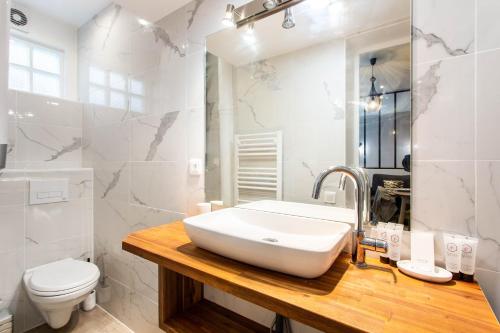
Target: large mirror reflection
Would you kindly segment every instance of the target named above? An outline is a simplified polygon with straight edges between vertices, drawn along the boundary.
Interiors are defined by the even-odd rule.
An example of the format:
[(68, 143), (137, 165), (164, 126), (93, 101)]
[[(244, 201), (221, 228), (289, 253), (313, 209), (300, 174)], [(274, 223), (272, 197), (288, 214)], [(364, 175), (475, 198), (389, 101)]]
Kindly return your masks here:
[(333, 175), (325, 181), (319, 200), (312, 199), (311, 193), (314, 181), (321, 171), (331, 166), (340, 165), (363, 168), (369, 173), (371, 192), (371, 221), (397, 222), (409, 227), (410, 202), (411, 96), (410, 0), (352, 1), (322, 1), (308, 0), (261, 19), (249, 20), (211, 35), (207, 39), (206, 74), (207, 129), (206, 136), (207, 155), (206, 194), (208, 200), (222, 200), (227, 207), (262, 200), (278, 200), (353, 208), (352, 186), (339, 191), (339, 175)]

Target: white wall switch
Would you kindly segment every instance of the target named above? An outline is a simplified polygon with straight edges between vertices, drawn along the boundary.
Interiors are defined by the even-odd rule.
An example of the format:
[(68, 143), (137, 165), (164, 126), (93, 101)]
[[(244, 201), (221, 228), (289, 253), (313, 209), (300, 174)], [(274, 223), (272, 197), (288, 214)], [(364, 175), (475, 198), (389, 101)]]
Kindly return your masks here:
[(324, 191), (323, 194), (323, 200), (325, 203), (334, 204), (336, 203), (336, 192), (334, 191)]
[(192, 176), (198, 176), (202, 175), (203, 169), (203, 163), (201, 159), (190, 159), (189, 162), (189, 174)]
[(52, 203), (68, 201), (69, 191), (69, 183), (68, 179), (29, 179), (29, 204), (32, 205)]

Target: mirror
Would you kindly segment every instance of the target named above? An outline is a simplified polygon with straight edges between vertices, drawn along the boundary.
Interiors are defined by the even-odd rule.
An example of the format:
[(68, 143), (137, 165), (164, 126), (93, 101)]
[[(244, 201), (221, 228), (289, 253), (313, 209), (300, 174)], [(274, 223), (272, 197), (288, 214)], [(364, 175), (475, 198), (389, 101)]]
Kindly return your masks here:
[[(372, 220), (402, 223), (409, 229), (411, 129), (411, 40), (410, 0), (344, 0), (323, 1), (305, 0), (292, 7), (288, 17), (281, 11), (238, 27), (228, 28), (208, 36), (206, 60), (206, 120), (206, 200), (221, 200), (228, 206), (269, 199), (353, 208), (353, 190), (348, 186), (344, 192), (338, 189), (339, 175), (329, 175), (320, 200), (314, 200), (311, 196), (314, 180), (321, 171), (331, 166), (342, 165), (365, 168), (370, 177), (372, 200)], [(283, 28), (285, 18), (292, 19), (293, 28)]]

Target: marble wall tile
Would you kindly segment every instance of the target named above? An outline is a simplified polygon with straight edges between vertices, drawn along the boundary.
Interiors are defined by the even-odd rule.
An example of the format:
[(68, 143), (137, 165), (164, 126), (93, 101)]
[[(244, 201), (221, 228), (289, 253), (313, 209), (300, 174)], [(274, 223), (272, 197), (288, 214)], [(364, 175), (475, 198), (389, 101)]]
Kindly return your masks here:
[(39, 245), (70, 238), (78, 237), (83, 234), (84, 226), (87, 221), (88, 216), (85, 212), (84, 199), (71, 201), (54, 204), (36, 205), (28, 205), (26, 208), (26, 241)]
[(24, 204), (18, 204), (16, 205), (4, 205), (0, 206), (0, 213), (2, 224), (0, 235), (0, 253), (19, 248), (22, 248), (24, 243)]
[[(113, 279), (108, 279), (107, 284), (111, 289), (111, 293), (112, 297), (105, 302), (101, 300), (98, 300), (100, 306), (104, 307), (103, 308), (128, 326), (126, 319), (130, 317), (131, 313), (130, 307), (131, 303), (130, 300), (131, 290), (124, 285)], [(97, 293), (99, 299), (99, 289), (100, 285), (98, 285)]]
[(496, 83), (496, 79), (500, 74), (500, 50), (486, 52), (477, 54), (477, 149), (477, 158), (485, 160), (500, 160), (500, 150), (497, 143), (500, 138), (498, 127), (498, 106), (500, 102), (500, 95), (495, 89)]
[(132, 281), (130, 285), (133, 290), (138, 294), (156, 303), (158, 302), (158, 265), (149, 261), (136, 256), (134, 256), (131, 260), (130, 268), (132, 277)]
[(270, 327), (274, 319), (274, 315), (270, 312), (254, 304), (241, 299), (235, 296), (228, 294), (217, 289), (209, 286), (205, 286), (204, 291), (204, 297), (209, 300), (215, 303), (228, 308), (265, 326)]
[(8, 251), (0, 252), (0, 264), (2, 268), (2, 277), (0, 280), (0, 309), (8, 308), (12, 311), (16, 309), (19, 297), (22, 293), (21, 286), (22, 277), (24, 272), (24, 260), (25, 256), (23, 243), (20, 243), (17, 249), (12, 249)]
[(84, 121), (84, 130), (95, 127), (107, 126), (112, 125), (116, 125), (124, 122), (128, 120), (131, 116), (128, 110), (118, 109), (105, 106), (98, 105), (92, 104), (85, 104), (84, 111), (85, 112), (83, 117)]
[(199, 108), (203, 108), (205, 105), (205, 88), (205, 51), (201, 49), (201, 51), (188, 54), (186, 59), (187, 63), (187, 73), (186, 96), (186, 106), (188, 109)]
[(205, 107), (197, 108), (188, 109), (187, 122), (187, 128), (183, 129), (187, 132), (187, 156), (190, 158), (195, 158), (204, 159), (205, 153), (205, 148), (204, 150), (205, 142)]
[(500, 41), (498, 38), (498, 31), (500, 31), (500, 24), (498, 17), (500, 14), (500, 2), (493, 0), (476, 0), (477, 4), (477, 47), (478, 51), (500, 48)]
[(436, 259), (438, 263), (443, 263), (442, 238), (441, 232), (449, 232), (473, 236), (476, 230), (475, 203), (475, 170), (473, 161), (414, 161), (412, 172), (412, 187), (417, 190), (413, 192), (412, 201), (412, 229), (417, 230), (435, 231), (435, 245)]
[(9, 147), (7, 164), (9, 168), (24, 169), (24, 168), (37, 169), (77, 167), (81, 167), (82, 125), (83, 106), (81, 103), (12, 90), (9, 90), (9, 122), (8, 131)]
[[(58, 177), (68, 177), (69, 181), (69, 200), (86, 199), (93, 199), (93, 169), (81, 169), (77, 171), (62, 171), (58, 172)], [(91, 203), (91, 200), (85, 200), (84, 203)]]
[(16, 154), (16, 123), (14, 122), (10, 122), (10, 120), (7, 126), (8, 126), (8, 134), (7, 141), (8, 145), (7, 154), (7, 158), (6, 167), (9, 168), (15, 168)]
[(492, 308), (497, 315), (497, 318), (500, 311), (500, 283), (498, 283), (500, 280), (500, 273), (497, 271), (491, 271), (483, 269), (477, 268), (476, 276), (482, 289), (483, 289), (490, 304)]
[(478, 247), (478, 266), (485, 269), (500, 272), (500, 225), (499, 221), (500, 211), (500, 161), (477, 161), (477, 235), (480, 239)]
[(84, 248), (86, 244), (83, 234), (75, 237), (45, 243), (40, 243), (26, 239), (26, 269), (28, 269), (55, 261), (67, 258), (72, 258), (86, 260), (89, 254), (89, 249)]
[(129, 162), (125, 161), (126, 162), (94, 162), (93, 166), (94, 168), (94, 197), (102, 199), (123, 201), (124, 202), (128, 202), (129, 198), (130, 180), (130, 167)]
[(445, 58), (459, 56), (473, 53), (475, 42), (474, 38), (475, 10), (475, 0), (418, 0), (413, 3), (413, 55), (414, 63), (420, 63), (438, 60)]
[[(157, 81), (151, 93), (152, 98), (159, 103), (160, 111), (179, 110), (183, 110), (186, 105), (187, 66), (187, 61), (185, 56), (180, 56), (176, 53), (168, 49), (164, 49), (162, 52), (162, 59), (158, 69)], [(165, 106), (167, 106), (168, 110), (164, 110)]]
[(17, 94), (17, 102), (16, 115), (21, 123), (33, 123), (39, 125), (49, 125), (69, 127), (80, 128), (82, 127), (82, 112), (83, 106), (81, 103), (72, 101), (28, 93), (18, 91)]
[(135, 231), (146, 228), (160, 225), (172, 222), (181, 220), (185, 217), (185, 213), (176, 212), (155, 208), (145, 206), (131, 203), (129, 207), (128, 214), (128, 221), (129, 227), (131, 231)]
[(182, 212), (186, 211), (185, 193), (186, 189), (187, 166), (186, 163), (172, 162), (131, 162), (131, 169), (130, 203), (177, 212)]
[[(188, 53), (198, 52), (204, 49), (206, 36), (216, 32), (224, 28), (221, 22), (220, 16), (225, 10), (227, 3), (223, 0), (194, 0), (181, 9), (179, 9), (186, 13), (186, 19), (185, 26), (187, 30), (187, 36), (189, 43)], [(249, 1), (243, 0), (236, 0), (231, 3), (238, 7)], [(176, 15), (175, 11), (172, 15)]]
[(23, 206), (25, 202), (27, 189), (25, 180), (14, 175), (14, 177), (10, 177), (9, 173), (4, 172), (0, 172), (0, 206)]
[(412, 129), (413, 141), (413, 160), (474, 160), (474, 55), (460, 57), (422, 64), (414, 67), (413, 104), (413, 125)]
[(99, 162), (110, 162), (129, 161), (130, 149), (131, 126), (130, 122), (126, 121), (109, 125), (90, 127), (85, 130), (83, 150), (83, 161), (94, 163)]
[(76, 128), (52, 126), (40, 126), (33, 124), (19, 124), (17, 128), (17, 135), (16, 133), (17, 143), (16, 156), (17, 162), (36, 165), (38, 165), (42, 162), (47, 165), (54, 164), (59, 165), (63, 164), (69, 167), (79, 167), (81, 164), (82, 128)]
[(134, 119), (131, 123), (131, 161), (178, 161), (187, 159), (186, 152), (187, 135), (186, 128), (186, 112), (176, 111), (172, 111)]

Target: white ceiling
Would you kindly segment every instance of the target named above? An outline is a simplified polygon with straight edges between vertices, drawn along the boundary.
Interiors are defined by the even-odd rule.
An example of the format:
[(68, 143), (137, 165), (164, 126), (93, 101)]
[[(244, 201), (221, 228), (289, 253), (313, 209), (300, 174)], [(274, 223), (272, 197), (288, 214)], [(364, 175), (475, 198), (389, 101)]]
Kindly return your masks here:
[(111, 3), (111, 0), (30, 0), (16, 0), (15, 3), (19, 3), (56, 19), (78, 27), (87, 22), (95, 15)]
[(406, 22), (407, 30), (406, 35), (410, 35), (410, 0), (332, 0), (330, 6), (326, 0), (304, 1), (293, 8), (296, 24), (294, 28), (287, 30), (282, 28), (283, 13), (277, 13), (255, 23), (254, 40), (250, 42), (246, 34), (246, 27), (225, 29), (209, 36), (207, 40), (207, 49), (214, 54), (237, 66), (295, 51), (306, 47), (338, 38), (344, 38), (397, 23)]
[(115, 0), (114, 2), (121, 5), (141, 18), (142, 18), (151, 22), (155, 22), (192, 1), (193, 0)]
[[(98, 13), (112, 2), (111, 0), (14, 0), (18, 3), (34, 9), (44, 14), (52, 17), (56, 19), (70, 24), (79, 27), (90, 20), (94, 15)], [(112, 1), (122, 6), (139, 17), (152, 22), (155, 22), (172, 12), (190, 2), (192, 0), (116, 0)]]

